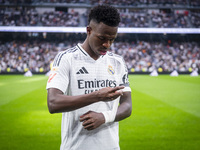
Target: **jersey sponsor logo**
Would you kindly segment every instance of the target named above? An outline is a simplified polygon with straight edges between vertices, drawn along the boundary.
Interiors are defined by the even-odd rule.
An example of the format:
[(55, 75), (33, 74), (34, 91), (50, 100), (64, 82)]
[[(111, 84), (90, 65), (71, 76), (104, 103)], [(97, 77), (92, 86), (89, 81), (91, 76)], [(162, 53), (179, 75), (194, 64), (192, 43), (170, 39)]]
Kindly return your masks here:
[(79, 70), (76, 74), (89, 74), (85, 67), (83, 67), (80, 69)]
[(112, 66), (110, 64), (108, 67), (108, 73), (112, 75), (114, 75), (115, 72)]
[(85, 90), (85, 94), (92, 93), (90, 92), (96, 91), (104, 87), (115, 87), (117, 86), (116, 81), (117, 80), (107, 80), (109, 79), (105, 80), (98, 80), (96, 79), (92, 80), (88, 81), (90, 80), (86, 80), (80, 79), (82, 80), (78, 80), (78, 87), (79, 89), (83, 89)]

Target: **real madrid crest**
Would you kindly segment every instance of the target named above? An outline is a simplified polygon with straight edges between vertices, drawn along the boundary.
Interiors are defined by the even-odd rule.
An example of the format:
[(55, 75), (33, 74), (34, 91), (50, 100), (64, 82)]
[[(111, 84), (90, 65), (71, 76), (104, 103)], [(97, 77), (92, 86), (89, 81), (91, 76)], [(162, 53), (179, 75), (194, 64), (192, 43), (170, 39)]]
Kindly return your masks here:
[(109, 65), (108, 68), (108, 73), (112, 75), (114, 75), (115, 72), (112, 66)]

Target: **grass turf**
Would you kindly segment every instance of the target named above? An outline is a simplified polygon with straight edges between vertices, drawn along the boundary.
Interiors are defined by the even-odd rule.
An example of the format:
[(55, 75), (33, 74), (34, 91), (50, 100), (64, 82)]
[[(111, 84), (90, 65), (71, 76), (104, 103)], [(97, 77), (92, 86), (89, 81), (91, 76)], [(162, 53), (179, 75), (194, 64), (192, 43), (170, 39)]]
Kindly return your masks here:
[[(121, 150), (175, 150), (195, 150), (200, 149), (200, 77), (191, 77), (188, 75), (183, 75), (176, 77), (171, 77), (168, 75), (161, 75), (157, 77), (153, 77), (146, 75), (130, 75), (129, 78), (132, 90), (133, 106), (133, 111), (132, 116), (127, 119), (120, 122), (120, 142)], [(26, 77), (19, 75), (0, 75), (0, 149), (13, 150), (30, 150), (34, 149), (41, 150), (59, 149), (60, 143), (60, 134), (61, 114), (56, 114), (52, 115), (48, 113), (46, 101), (46, 91), (45, 89), (47, 77), (43, 75), (35, 75), (32, 77)]]

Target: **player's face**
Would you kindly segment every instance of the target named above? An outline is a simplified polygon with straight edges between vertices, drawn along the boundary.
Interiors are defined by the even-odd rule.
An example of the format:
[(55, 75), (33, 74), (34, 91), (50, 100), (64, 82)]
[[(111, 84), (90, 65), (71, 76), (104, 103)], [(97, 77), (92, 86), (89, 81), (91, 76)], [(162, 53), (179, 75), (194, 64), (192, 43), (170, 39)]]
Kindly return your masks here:
[(105, 55), (106, 53), (109, 49), (112, 44), (117, 36), (117, 33), (118, 27), (114, 27), (108, 26), (103, 23), (99, 23), (99, 24), (93, 22), (93, 23), (89, 24), (91, 25), (87, 27), (88, 36), (88, 40), (90, 52), (94, 58), (98, 58), (101, 55)]

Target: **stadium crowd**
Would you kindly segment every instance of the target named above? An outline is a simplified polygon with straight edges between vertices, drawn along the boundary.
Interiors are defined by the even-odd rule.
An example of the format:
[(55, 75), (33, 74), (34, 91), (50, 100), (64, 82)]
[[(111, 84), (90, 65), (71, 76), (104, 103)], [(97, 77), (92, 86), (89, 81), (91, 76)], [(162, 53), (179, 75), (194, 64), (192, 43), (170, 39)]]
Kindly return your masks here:
[[(112, 45), (111, 50), (112, 52), (123, 56), (130, 72), (150, 72), (155, 69), (162, 68), (162, 71), (169, 72), (176, 70), (180, 72), (187, 72), (190, 68), (196, 69), (200, 69), (200, 47), (199, 43), (195, 42), (181, 42), (183, 43), (174, 42), (173, 44), (169, 41), (165, 44), (158, 42), (136, 41), (138, 42), (116, 42)], [(50, 64), (57, 53), (75, 45), (77, 43), (71, 44), (68, 42), (61, 43), (51, 42), (45, 42), (37, 40), (32, 42), (28, 41), (14, 41), (10, 42), (0, 43), (0, 68), (1, 72), (24, 72), (28, 70), (35, 72), (48, 72), (50, 69)]]
[[(200, 2), (195, 0), (128, 0), (130, 1), (122, 0), (115, 0), (111, 1), (105, 0), (85, 0), (87, 1), (79, 0), (0, 0), (1, 9), (0, 10), (0, 26), (35, 26), (80, 27), (85, 27), (87, 24), (87, 15), (90, 8), (79, 8), (79, 11), (75, 7), (64, 10), (57, 10), (53, 7), (47, 11), (42, 10), (42, 8), (33, 6), (37, 4), (44, 5), (47, 3), (55, 4), (56, 3), (65, 4), (63, 3), (96, 5), (97, 4), (109, 4), (121, 6), (134, 6), (141, 5), (168, 6), (168, 9), (119, 9), (121, 17), (120, 27), (131, 27), (164, 28), (200, 28), (200, 11), (197, 9), (180, 9), (181, 10), (174, 9), (170, 9), (171, 6), (200, 6)], [(192, 69), (200, 69), (200, 46), (198, 42), (173, 42), (169, 41), (165, 44), (161, 42), (138, 41), (136, 42), (116, 42), (111, 46), (111, 51), (124, 57), (127, 65), (130, 72), (149, 72), (159, 68), (166, 72), (170, 72), (176, 70), (180, 72), (185, 72)], [(56, 42), (49, 42), (40, 40), (30, 41), (23, 41), (16, 40), (12, 41), (0, 41), (0, 72), (25, 72), (29, 70), (33, 72), (48, 72), (50, 69), (50, 64), (57, 53), (68, 48), (73, 46), (77, 43), (66, 42), (62, 43)], [(28, 7), (20, 6), (20, 4), (28, 4)], [(14, 4), (12, 7), (8, 5)]]
[[(70, 26), (74, 27), (83, 26), (87, 26), (87, 21), (86, 17), (88, 13), (88, 10), (76, 11), (76, 9), (68, 9), (68, 12), (62, 11), (53, 11), (39, 12), (37, 8), (31, 7), (5, 7), (0, 10), (0, 26), (66, 26), (66, 27)], [(129, 10), (120, 9), (121, 19), (120, 27), (140, 27), (173, 28), (198, 28), (200, 23), (200, 12), (197, 10), (182, 10), (180, 11), (176, 10), (172, 10), (169, 12), (162, 10), (156, 9), (158, 10), (136, 9), (127, 9)]]
[(79, 15), (78, 13), (73, 11), (73, 10), (69, 12), (57, 11), (45, 12), (41, 14), (39, 14), (35, 8), (28, 8), (24, 9), (21, 7), (19, 8), (9, 8), (6, 10), (1, 12), (1, 16), (0, 23), (1, 26), (78, 26), (79, 24)]
[(41, 3), (39, 4), (48, 3), (77, 3), (94, 4), (107, 4), (111, 5), (111, 4), (115, 5), (132, 6), (145, 4), (146, 5), (156, 4), (169, 5), (186, 5), (186, 4), (194, 6), (199, 5), (199, 3), (197, 1), (193, 0), (159, 0), (125, 0), (115, 0), (111, 1), (107, 0), (73, 0), (0, 0), (1, 3), (6, 4), (16, 4), (23, 3), (30, 4), (34, 4)]

